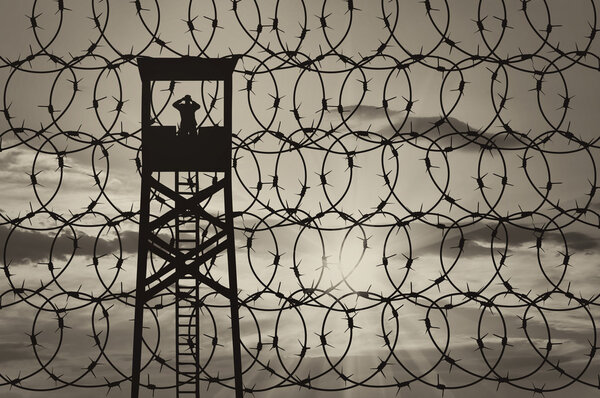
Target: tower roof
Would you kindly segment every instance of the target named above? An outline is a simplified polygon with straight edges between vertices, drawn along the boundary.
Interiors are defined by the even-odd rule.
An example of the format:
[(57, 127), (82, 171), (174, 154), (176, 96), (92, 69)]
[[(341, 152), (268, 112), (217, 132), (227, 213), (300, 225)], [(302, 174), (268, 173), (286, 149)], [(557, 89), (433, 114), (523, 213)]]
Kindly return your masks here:
[(212, 58), (186, 57), (168, 58), (137, 57), (137, 59), (140, 75), (142, 80), (156, 81), (209, 80), (224, 80), (230, 78), (233, 72), (239, 56), (232, 56), (225, 58)]

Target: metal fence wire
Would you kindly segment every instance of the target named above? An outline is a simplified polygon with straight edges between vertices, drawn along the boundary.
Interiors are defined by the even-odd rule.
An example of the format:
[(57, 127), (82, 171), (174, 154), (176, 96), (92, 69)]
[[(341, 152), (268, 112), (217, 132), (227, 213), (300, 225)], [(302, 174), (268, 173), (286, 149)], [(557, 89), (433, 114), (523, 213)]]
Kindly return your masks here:
[[(233, 198), (244, 395), (264, 396), (270, 393), (322, 396), (380, 393), (386, 396), (483, 393), (565, 396), (568, 391), (592, 395), (600, 386), (597, 331), (600, 210), (597, 178), (600, 72), (596, 1), (511, 0), (479, 1), (408, 0), (184, 1), (36, 0), (1, 4), (0, 236), (3, 274), (0, 284), (0, 395), (36, 396), (128, 395), (131, 377), (131, 352), (140, 195), (141, 146), (139, 57), (240, 57), (233, 75)], [(146, 304), (141, 381), (143, 394), (172, 397), (176, 386), (174, 323), (177, 289), (171, 287)], [(228, 302), (201, 283), (194, 305), (200, 313), (199, 354), (201, 390), (231, 394), (234, 387)], [(218, 124), (222, 119), (222, 88), (216, 83), (165, 82), (152, 85), (152, 117), (155, 124), (176, 125), (177, 115), (171, 104), (188, 93), (199, 105), (197, 124)], [(202, 272), (214, 281), (227, 277), (226, 259), (218, 258), (201, 266)], [(152, 197), (151, 218), (176, 206), (163, 194)], [(180, 184), (209, 184), (218, 175), (189, 173)], [(149, 269), (157, 273), (165, 263), (161, 258), (149, 255)], [(168, 243), (174, 232), (166, 227), (161, 234)], [(199, 224), (205, 240), (213, 232)], [(213, 212), (214, 200), (202, 205)]]

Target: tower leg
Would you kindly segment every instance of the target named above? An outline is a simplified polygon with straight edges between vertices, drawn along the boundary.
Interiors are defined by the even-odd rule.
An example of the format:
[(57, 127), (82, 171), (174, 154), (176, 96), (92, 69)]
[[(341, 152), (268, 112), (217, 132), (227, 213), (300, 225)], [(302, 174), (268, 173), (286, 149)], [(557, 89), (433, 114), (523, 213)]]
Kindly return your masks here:
[(143, 174), (142, 176), (141, 197), (140, 206), (138, 248), (138, 256), (136, 284), (133, 342), (133, 356), (131, 386), (131, 398), (138, 398), (139, 394), (141, 365), (141, 353), (143, 337), (143, 323), (144, 307), (146, 303), (145, 296), (145, 284), (148, 248), (147, 245), (147, 232), (149, 217), (150, 195), (150, 186), (148, 181), (148, 177)]
[(231, 293), (230, 300), (231, 317), (233, 352), (235, 387), (235, 394), (236, 398), (242, 398), (244, 393), (242, 375), (241, 352), (241, 345), (239, 321), (239, 303), (237, 297), (238, 293), (237, 286), (237, 279), (235, 253), (235, 243), (233, 223), (232, 194), (231, 175), (231, 171), (225, 172), (225, 205), (226, 225), (228, 237), (227, 238), (228, 243), (227, 248), (228, 265), (229, 289)]

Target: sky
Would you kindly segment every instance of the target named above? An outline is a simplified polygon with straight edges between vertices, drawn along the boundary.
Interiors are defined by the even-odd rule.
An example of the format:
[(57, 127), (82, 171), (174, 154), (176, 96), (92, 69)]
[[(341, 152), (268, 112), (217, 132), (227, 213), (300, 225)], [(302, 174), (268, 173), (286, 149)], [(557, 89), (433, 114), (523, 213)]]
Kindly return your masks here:
[[(129, 397), (134, 296), (141, 180), (136, 164), (142, 139), (140, 128), (141, 86), (136, 64), (128, 55), (158, 57), (242, 55), (233, 76), (233, 196), (239, 297), (245, 304), (240, 313), (244, 383), (258, 397), (353, 397), (490, 396), (594, 396), (600, 371), (596, 350), (600, 207), (596, 192), (600, 48), (595, 37), (596, 1), (527, 1), (525, 13), (521, 1), (289, 1), (108, 1), (0, 1), (0, 83), (3, 89), (0, 120), (0, 242), (3, 272), (0, 278), (0, 395), (4, 397)], [(173, 397), (175, 351), (173, 295), (163, 295), (164, 309), (145, 312), (145, 343), (167, 363), (162, 365), (144, 349), (143, 384), (157, 387), (142, 394)], [(227, 302), (201, 285), (205, 298), (200, 345), (206, 373), (232, 386), (231, 338)], [(178, 114), (169, 104), (188, 93), (198, 102), (218, 98), (211, 113), (217, 121), (222, 114), (222, 86), (206, 83), (155, 84), (151, 95), (158, 123), (177, 126)], [(230, 388), (203, 382), (201, 388), (218, 397), (233, 396)], [(210, 271), (210, 278), (227, 280), (225, 256)], [(276, 296), (277, 291), (304, 304), (292, 308)], [(152, 211), (155, 216), (168, 209), (154, 201)], [(215, 201), (206, 207), (215, 214), (224, 212)], [(307, 70), (301, 63), (325, 54)], [(511, 386), (495, 381), (500, 376), (511, 380)], [(490, 57), (474, 63), (475, 54)], [(153, 257), (154, 268), (165, 265)], [(174, 177), (162, 172), (162, 182)], [(209, 184), (213, 175), (199, 177)]]

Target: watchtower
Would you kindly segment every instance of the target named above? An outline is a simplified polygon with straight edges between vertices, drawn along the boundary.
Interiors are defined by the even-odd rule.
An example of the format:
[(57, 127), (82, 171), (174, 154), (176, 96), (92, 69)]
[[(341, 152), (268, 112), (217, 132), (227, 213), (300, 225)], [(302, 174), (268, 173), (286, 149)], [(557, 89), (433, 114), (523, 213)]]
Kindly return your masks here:
[[(237, 58), (206, 59), (193, 57), (171, 58), (144, 58), (137, 59), (142, 83), (142, 176), (134, 328), (131, 398), (139, 398), (144, 311), (150, 301), (166, 289), (174, 285), (176, 297), (176, 357), (177, 397), (199, 397), (201, 373), (199, 358), (200, 318), (199, 286), (202, 284), (228, 299), (230, 303), (234, 377), (236, 398), (242, 398), (243, 393), (235, 254), (232, 201), (231, 168), (232, 126), (232, 76)], [(216, 81), (223, 85), (223, 116), (221, 125), (199, 126), (196, 134), (179, 134), (175, 125), (154, 124), (152, 96), (153, 81)], [(223, 252), (227, 255), (228, 287), (212, 279), (209, 272), (202, 271)], [(173, 204), (166, 211), (150, 220), (151, 203), (159, 197)], [(214, 216), (204, 205), (213, 198), (220, 198), (224, 212)], [(148, 253), (165, 261), (161, 267), (148, 270)], [(208, 186), (201, 186), (198, 173), (214, 173), (214, 177)], [(168, 243), (159, 236), (166, 230), (171, 231), (173, 237)], [(172, 174), (174, 178), (172, 186), (163, 176)]]

